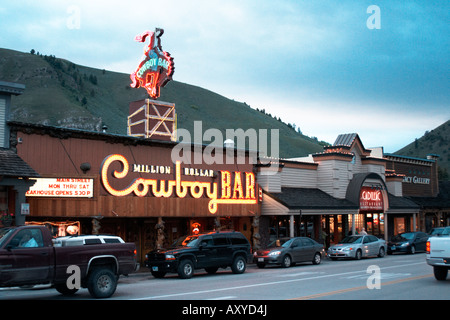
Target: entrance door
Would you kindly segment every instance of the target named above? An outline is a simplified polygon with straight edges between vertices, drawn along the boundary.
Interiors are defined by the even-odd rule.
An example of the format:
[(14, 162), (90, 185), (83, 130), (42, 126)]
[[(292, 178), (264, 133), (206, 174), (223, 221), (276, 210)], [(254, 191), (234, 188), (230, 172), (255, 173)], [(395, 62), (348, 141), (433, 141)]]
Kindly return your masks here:
[(394, 235), (401, 233), (403, 233), (407, 231), (406, 228), (406, 222), (404, 217), (395, 217), (394, 220)]

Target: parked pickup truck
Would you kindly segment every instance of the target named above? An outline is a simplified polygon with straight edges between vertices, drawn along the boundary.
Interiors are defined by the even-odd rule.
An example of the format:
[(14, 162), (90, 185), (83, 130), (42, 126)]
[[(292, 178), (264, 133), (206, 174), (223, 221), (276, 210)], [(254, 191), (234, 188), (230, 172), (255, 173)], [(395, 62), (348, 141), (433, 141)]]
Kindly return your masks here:
[(437, 280), (446, 280), (448, 272), (450, 268), (450, 227), (446, 227), (440, 236), (436, 236), (430, 237), (427, 242), (426, 249), (427, 253), (426, 260), (429, 265), (433, 266), (434, 275)]
[(65, 239), (54, 241), (49, 229), (44, 226), (29, 225), (10, 228), (0, 228), (0, 287), (8, 287), (51, 283), (57, 291), (65, 295), (72, 295), (82, 287), (88, 289), (92, 297), (99, 298), (107, 298), (115, 293), (118, 280), (120, 275), (127, 275), (137, 270), (138, 266), (136, 259), (136, 248), (134, 243), (107, 243), (103, 240), (93, 244), (84, 241), (78, 245), (64, 245)]

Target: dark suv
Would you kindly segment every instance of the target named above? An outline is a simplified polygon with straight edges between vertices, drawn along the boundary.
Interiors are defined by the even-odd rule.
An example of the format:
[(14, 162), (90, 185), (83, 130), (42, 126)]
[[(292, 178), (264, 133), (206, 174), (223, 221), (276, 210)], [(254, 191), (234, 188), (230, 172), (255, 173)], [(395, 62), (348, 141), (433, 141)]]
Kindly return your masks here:
[(180, 278), (187, 279), (192, 277), (195, 269), (199, 269), (204, 268), (208, 273), (213, 274), (220, 268), (225, 268), (230, 266), (233, 273), (239, 274), (245, 272), (247, 262), (251, 256), (250, 249), (250, 244), (243, 234), (239, 232), (213, 232), (203, 234), (187, 236), (181, 238), (175, 242), (172, 248), (155, 250), (147, 254), (145, 264), (150, 269), (153, 276), (157, 278), (163, 278), (167, 272), (177, 272)]

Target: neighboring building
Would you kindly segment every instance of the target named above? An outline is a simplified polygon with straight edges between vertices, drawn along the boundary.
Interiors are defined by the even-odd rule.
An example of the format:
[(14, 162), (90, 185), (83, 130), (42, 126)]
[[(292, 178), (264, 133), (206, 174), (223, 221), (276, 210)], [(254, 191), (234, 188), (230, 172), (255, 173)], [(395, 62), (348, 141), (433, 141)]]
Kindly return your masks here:
[(357, 133), (340, 135), (332, 146), (325, 147), (323, 153), (313, 154), (308, 157), (292, 159), (279, 159), (278, 171), (261, 164), (258, 169), (258, 182), (264, 191), (260, 227), (267, 226), (265, 234), (261, 234), (262, 243), (268, 243), (273, 237), (306, 235), (321, 241), (327, 246), (338, 241), (348, 234), (360, 232), (364, 227), (367, 232), (386, 239), (393, 234), (406, 230), (412, 230), (417, 222), (419, 206), (409, 199), (403, 196), (402, 186), (403, 176), (394, 171), (387, 170), (389, 160), (385, 158), (381, 148), (366, 149)]
[(417, 229), (426, 232), (430, 232), (432, 228), (450, 225), (450, 182), (446, 181), (438, 182), (438, 166), (437, 161), (440, 156), (432, 154), (428, 155), (426, 159), (388, 154), (384, 155), (388, 161), (387, 168), (394, 171), (399, 174), (403, 175), (402, 184), (403, 195), (409, 198), (420, 207), (419, 217)]
[(39, 177), (38, 173), (36, 172), (13, 151), (11, 150), (10, 145), (14, 146), (15, 141), (10, 142), (10, 134), (7, 122), (10, 114), (11, 104), (11, 97), (22, 94), (26, 87), (21, 84), (0, 81), (0, 215), (3, 225), (8, 225), (12, 224), (21, 225), (25, 223), (25, 218), (29, 211), (26, 202), (25, 194), (29, 187), (33, 185), (35, 181), (29, 179)]

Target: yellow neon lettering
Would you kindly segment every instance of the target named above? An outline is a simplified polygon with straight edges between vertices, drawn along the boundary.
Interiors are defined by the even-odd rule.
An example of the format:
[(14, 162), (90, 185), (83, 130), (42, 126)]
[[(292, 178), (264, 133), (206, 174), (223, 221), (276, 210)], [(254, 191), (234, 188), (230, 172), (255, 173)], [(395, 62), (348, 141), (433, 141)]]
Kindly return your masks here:
[[(237, 199), (235, 198), (242, 199), (244, 198), (243, 191), (242, 183), (241, 178), (241, 173), (239, 172), (235, 172), (235, 174), (233, 196), (232, 198)], [(239, 196), (236, 195), (239, 193)]]
[(231, 196), (231, 173), (228, 171), (221, 171), (221, 181), (222, 193), (221, 198), (226, 199), (230, 198)]
[(126, 196), (132, 193), (140, 197), (146, 196), (150, 190), (155, 197), (171, 197), (175, 191), (176, 197), (185, 198), (189, 190), (192, 197), (197, 199), (202, 197), (206, 192), (206, 196), (211, 199), (208, 204), (209, 212), (213, 214), (217, 212), (218, 208), (218, 204), (257, 204), (257, 200), (255, 197), (255, 179), (253, 173), (246, 173), (245, 196), (245, 200), (240, 171), (236, 172), (235, 176), (233, 197), (231, 197), (232, 192), (231, 187), (231, 173), (228, 171), (221, 171), (222, 198), (218, 199), (218, 188), (217, 183), (194, 181), (181, 181), (181, 161), (176, 161), (175, 180), (166, 181), (162, 180), (137, 178), (131, 182), (129, 186), (122, 190), (117, 190), (112, 187), (109, 181), (108, 172), (112, 163), (119, 162), (122, 166), (122, 171), (114, 170), (113, 177), (120, 179), (127, 177), (130, 167), (128, 161), (124, 156), (117, 154), (113, 154), (104, 159), (101, 170), (101, 177), (104, 188), (111, 194), (115, 196)]

